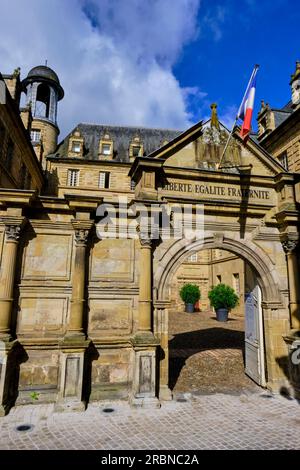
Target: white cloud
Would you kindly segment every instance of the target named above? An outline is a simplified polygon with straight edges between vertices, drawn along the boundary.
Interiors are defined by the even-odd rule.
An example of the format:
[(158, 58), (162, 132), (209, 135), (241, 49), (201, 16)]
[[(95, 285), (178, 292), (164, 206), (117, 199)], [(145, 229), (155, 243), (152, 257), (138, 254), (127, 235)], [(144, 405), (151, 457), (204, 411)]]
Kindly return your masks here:
[(20, 65), (23, 78), (32, 67), (43, 63), (48, 58), (48, 65), (57, 72), (65, 91), (65, 98), (59, 105), (59, 123), (63, 135), (68, 132), (79, 122), (157, 126), (183, 129), (190, 124), (191, 117), (187, 111), (189, 96), (197, 94), (200, 99), (202, 95), (197, 88), (183, 89), (172, 72), (172, 67), (180, 56), (183, 46), (197, 36), (197, 16), (200, 0), (29, 0), (25, 1), (21, 0), (0, 0), (0, 71), (7, 74)]
[(233, 105), (230, 105), (225, 107), (224, 111), (220, 113), (219, 120), (229, 129), (231, 129), (235, 121), (238, 109), (238, 107)]
[(226, 18), (226, 14), (227, 12), (225, 8), (220, 6), (216, 6), (215, 8), (213, 7), (206, 15), (203, 20), (203, 24), (211, 31), (213, 39), (216, 41), (220, 41), (223, 35), (223, 31), (222, 29)]

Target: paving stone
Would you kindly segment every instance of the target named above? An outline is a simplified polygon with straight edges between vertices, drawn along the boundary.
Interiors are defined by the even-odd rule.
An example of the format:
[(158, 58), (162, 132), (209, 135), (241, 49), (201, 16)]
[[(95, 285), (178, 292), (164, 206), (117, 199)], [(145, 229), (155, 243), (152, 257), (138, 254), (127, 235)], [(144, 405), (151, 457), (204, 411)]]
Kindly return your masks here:
[[(159, 410), (135, 410), (122, 401), (115, 405), (116, 411), (112, 417), (99, 412), (104, 407), (102, 403), (94, 404), (84, 413), (54, 413), (52, 405), (30, 405), (14, 408), (9, 415), (0, 419), (0, 449), (182, 449), (300, 449), (300, 427), (297, 418), (300, 410), (299, 405), (295, 400), (287, 400), (279, 395), (269, 400), (262, 399), (260, 390), (244, 396), (225, 394), (196, 395), (187, 403), (175, 402), (163, 404)], [(15, 430), (16, 426), (26, 423), (34, 424), (34, 428), (30, 431), (22, 433)]]

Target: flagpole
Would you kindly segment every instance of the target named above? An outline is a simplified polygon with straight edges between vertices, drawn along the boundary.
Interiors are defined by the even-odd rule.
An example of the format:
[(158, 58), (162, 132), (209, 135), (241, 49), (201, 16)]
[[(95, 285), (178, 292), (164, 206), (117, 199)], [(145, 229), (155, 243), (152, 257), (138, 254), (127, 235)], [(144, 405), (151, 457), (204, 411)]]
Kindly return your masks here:
[(231, 138), (232, 138), (233, 133), (238, 120), (238, 118), (237, 116), (234, 122), (233, 126), (229, 135), (223, 151), (219, 162), (218, 165), (218, 169), (222, 168), (220, 167), (223, 158), (225, 154)]
[(225, 154), (229, 144), (231, 137), (232, 139), (233, 132), (238, 120), (240, 115), (241, 107), (245, 100), (245, 98), (249, 90), (249, 87), (252, 81), (252, 79), (256, 71), (259, 67), (258, 63), (257, 65), (256, 63), (253, 70), (248, 84), (243, 98), (242, 103), (239, 109), (232, 128), (227, 140), (219, 162), (217, 165), (217, 169), (219, 169), (222, 167), (220, 166)]

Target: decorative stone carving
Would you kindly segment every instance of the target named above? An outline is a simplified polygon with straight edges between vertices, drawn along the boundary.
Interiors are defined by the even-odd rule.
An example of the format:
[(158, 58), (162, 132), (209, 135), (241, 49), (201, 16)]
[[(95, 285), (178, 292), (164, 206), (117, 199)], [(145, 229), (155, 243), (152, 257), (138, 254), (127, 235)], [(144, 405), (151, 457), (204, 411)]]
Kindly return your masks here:
[(297, 246), (298, 242), (295, 240), (284, 240), (282, 243), (283, 248), (286, 254), (288, 254), (295, 250)]
[(141, 232), (139, 236), (141, 245), (142, 247), (146, 247), (151, 248), (152, 244), (152, 240), (150, 236), (150, 234)]
[(217, 243), (222, 244), (224, 239), (224, 234), (221, 232), (215, 232), (213, 236), (214, 236), (214, 242)]
[(76, 229), (75, 232), (75, 242), (77, 246), (86, 246), (88, 240), (89, 234), (90, 231), (86, 229)]
[(18, 242), (18, 241), (20, 237), (21, 227), (18, 225), (6, 225), (5, 228), (6, 237), (7, 241), (11, 241)]

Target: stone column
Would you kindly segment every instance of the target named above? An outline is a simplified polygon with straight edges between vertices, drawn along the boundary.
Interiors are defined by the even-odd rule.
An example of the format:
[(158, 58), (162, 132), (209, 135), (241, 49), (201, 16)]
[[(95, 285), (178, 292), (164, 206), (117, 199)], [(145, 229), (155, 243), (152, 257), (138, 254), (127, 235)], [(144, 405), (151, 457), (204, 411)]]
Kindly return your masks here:
[(156, 381), (157, 371), (157, 348), (159, 345), (159, 340), (154, 335), (152, 329), (152, 246), (151, 239), (148, 233), (141, 233), (140, 236), (141, 249), (140, 254), (140, 271), (139, 294), (139, 312), (138, 331), (132, 339), (134, 354), (134, 365), (131, 404), (135, 406), (152, 407), (159, 407), (160, 404), (156, 396), (157, 392), (157, 385)]
[(85, 222), (85, 223), (74, 221), (73, 226), (75, 229), (75, 258), (72, 275), (72, 289), (71, 308), (69, 321), (67, 329), (67, 336), (69, 337), (80, 336), (85, 337), (83, 321), (85, 298), (86, 258), (86, 251), (88, 239), (92, 222)]
[(139, 317), (138, 330), (141, 332), (152, 332), (152, 242), (148, 234), (140, 233), (140, 242), (141, 246), (140, 255), (140, 269), (139, 292)]
[(289, 302), (291, 321), (291, 330), (300, 330), (300, 288), (299, 269), (298, 264), (297, 255), (295, 250), (297, 245), (297, 241), (293, 240), (286, 240), (282, 242), (283, 248), (286, 254), (287, 260), (288, 275), (289, 291)]
[(11, 336), (11, 318), (13, 298), (16, 265), (17, 257), (17, 253), (21, 227), (20, 223), (14, 224), (5, 224), (5, 240), (1, 267), (0, 288), (0, 339), (5, 340), (9, 340)]
[(83, 392), (85, 387), (84, 380), (85, 361), (86, 351), (90, 343), (85, 334), (84, 329), (85, 282), (86, 274), (86, 251), (89, 235), (93, 222), (88, 220), (73, 220), (72, 224), (75, 230), (75, 257), (72, 274), (72, 292), (70, 316), (66, 335), (59, 345), (61, 351), (60, 358), (60, 383), (58, 396), (58, 400), (55, 406), (55, 411), (83, 411), (86, 406), (86, 398)]
[(159, 396), (160, 400), (172, 400), (172, 393), (169, 387), (169, 348), (168, 325), (168, 308), (170, 305), (169, 301), (158, 300), (154, 302), (155, 310), (155, 329), (154, 333), (157, 335), (160, 340), (160, 344), (158, 356), (159, 364)]
[(54, 88), (50, 87), (50, 95), (49, 110), (49, 114), (48, 119), (55, 123), (56, 123), (56, 119), (57, 113), (56, 114), (57, 100), (57, 94)]

